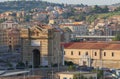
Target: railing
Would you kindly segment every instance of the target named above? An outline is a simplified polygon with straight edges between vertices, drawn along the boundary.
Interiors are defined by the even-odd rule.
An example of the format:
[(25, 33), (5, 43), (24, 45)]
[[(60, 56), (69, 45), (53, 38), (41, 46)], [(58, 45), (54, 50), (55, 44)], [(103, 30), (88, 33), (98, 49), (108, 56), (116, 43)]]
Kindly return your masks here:
[(43, 79), (45, 77), (39, 76), (17, 76), (13, 77), (0, 77), (0, 79)]
[(81, 36), (77, 35), (74, 37), (79, 38), (114, 38), (116, 36)]

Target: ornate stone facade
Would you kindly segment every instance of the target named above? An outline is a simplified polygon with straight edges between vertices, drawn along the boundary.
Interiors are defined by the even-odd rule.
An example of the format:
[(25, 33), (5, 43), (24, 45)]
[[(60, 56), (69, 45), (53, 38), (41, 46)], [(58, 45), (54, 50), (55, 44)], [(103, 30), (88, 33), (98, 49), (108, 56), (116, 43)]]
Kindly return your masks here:
[(38, 26), (34, 26), (28, 29), (22, 29), (21, 31), (21, 35), (22, 51), (22, 56), (23, 62), (28, 62), (29, 65), (33, 65), (32, 64), (35, 66), (50, 66), (54, 64), (61, 65), (62, 63), (62, 52), (60, 48), (60, 32), (56, 29), (53, 28), (49, 26), (44, 26), (36, 25)]

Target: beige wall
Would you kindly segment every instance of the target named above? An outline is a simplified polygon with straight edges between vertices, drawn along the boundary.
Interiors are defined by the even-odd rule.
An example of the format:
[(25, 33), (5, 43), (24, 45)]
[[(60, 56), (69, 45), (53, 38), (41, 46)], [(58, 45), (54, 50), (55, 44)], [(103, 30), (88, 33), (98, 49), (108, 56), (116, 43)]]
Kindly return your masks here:
[[(94, 59), (100, 59), (100, 53), (99, 55), (100, 50), (98, 49), (64, 49), (65, 53), (64, 57), (67, 58), (79, 58), (83, 55), (85, 55), (88, 51), (88, 55)], [(97, 55), (96, 57), (94, 53), (95, 53), (96, 51)], [(71, 55), (71, 53), (73, 50), (73, 55)], [(79, 54), (80, 51), (80, 56)]]
[[(116, 68), (120, 68), (120, 50), (107, 50), (93, 49), (64, 49), (65, 53), (65, 55), (64, 56), (66, 61), (72, 61), (77, 64), (81, 64), (80, 63), (82, 60), (83, 55), (84, 56), (86, 52), (88, 52), (88, 56), (89, 56), (91, 61), (90, 62), (91, 66), (98, 67), (103, 67)], [(71, 51), (73, 51), (73, 55), (71, 55)], [(106, 53), (106, 56), (104, 56), (104, 53)], [(95, 53), (96, 51), (96, 55), (95, 57)], [(80, 51), (80, 56), (79, 54)], [(113, 52), (113, 57), (112, 55)]]
[[(62, 73), (58, 73), (59, 79), (66, 79), (64, 78), (69, 79), (73, 79), (74, 77), (74, 75), (79, 74), (81, 73), (79, 72), (64, 72)], [(83, 76), (89, 79), (91, 77), (93, 77), (97, 79), (96, 76), (97, 78), (97, 74), (95, 73), (87, 73), (81, 72)]]
[(74, 75), (75, 74), (60, 74), (59, 77), (59, 79), (66, 79), (64, 78), (69, 79), (73, 79)]

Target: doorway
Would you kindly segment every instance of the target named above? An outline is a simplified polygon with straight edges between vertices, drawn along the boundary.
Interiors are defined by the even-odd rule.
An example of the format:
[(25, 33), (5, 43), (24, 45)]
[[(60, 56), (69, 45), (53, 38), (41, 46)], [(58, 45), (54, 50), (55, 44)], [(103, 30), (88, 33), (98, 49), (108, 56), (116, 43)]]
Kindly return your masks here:
[(39, 67), (40, 65), (40, 51), (38, 49), (34, 49), (33, 52), (33, 63), (34, 67)]

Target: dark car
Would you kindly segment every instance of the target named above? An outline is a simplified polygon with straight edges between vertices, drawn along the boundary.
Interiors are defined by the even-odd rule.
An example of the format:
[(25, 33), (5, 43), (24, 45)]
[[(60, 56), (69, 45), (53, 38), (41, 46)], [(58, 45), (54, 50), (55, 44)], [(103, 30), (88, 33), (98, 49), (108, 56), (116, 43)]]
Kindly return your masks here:
[(82, 71), (91, 71), (95, 68), (94, 67), (90, 67), (84, 66), (80, 66), (76, 69)]

